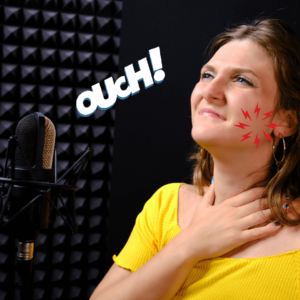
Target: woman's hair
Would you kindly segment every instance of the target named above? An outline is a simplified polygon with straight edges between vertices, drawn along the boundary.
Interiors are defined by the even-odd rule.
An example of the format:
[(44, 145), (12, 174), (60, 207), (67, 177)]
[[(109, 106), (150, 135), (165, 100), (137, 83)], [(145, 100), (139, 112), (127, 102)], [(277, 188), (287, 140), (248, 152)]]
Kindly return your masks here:
[[(265, 179), (250, 186), (246, 190), (256, 187), (265, 187), (263, 195), (267, 196), (270, 208), (274, 219), (287, 226), (295, 226), (300, 224), (300, 219), (294, 220), (288, 219), (282, 207), (282, 198), (285, 193), (289, 196), (288, 204), (299, 217), (292, 204), (294, 199), (299, 196), (300, 171), (300, 45), (296, 38), (296, 35), (292, 27), (281, 20), (264, 17), (260, 17), (249, 24), (242, 24), (230, 29), (226, 29), (225, 32), (219, 34), (210, 42), (212, 43), (209, 55), (209, 59), (224, 45), (229, 42), (235, 40), (249, 40), (257, 43), (265, 49), (273, 62), (275, 71), (275, 77), (277, 81), (279, 93), (275, 102), (275, 106), (273, 116), (281, 109), (295, 111), (297, 119), (297, 131), (291, 136), (285, 138), (286, 145), (285, 158), (278, 173), (276, 163), (274, 159), (272, 165), (268, 166), (269, 172)], [(212, 157), (209, 152), (206, 152), (206, 157), (202, 159), (200, 154), (201, 146), (196, 144), (194, 153), (187, 159), (194, 162), (192, 175), (193, 177), (193, 184), (197, 186), (201, 195), (204, 195), (204, 186), (209, 186), (213, 175), (214, 163)], [(281, 139), (275, 154), (277, 160), (280, 161), (283, 154), (283, 143)]]

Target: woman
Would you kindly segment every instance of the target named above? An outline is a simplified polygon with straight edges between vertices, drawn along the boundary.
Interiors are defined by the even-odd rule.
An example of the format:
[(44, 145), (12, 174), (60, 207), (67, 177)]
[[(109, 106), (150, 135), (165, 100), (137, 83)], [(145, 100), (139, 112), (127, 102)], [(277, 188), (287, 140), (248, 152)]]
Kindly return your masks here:
[[(295, 200), (299, 194), (297, 183), (299, 179), (300, 141), (300, 46), (291, 27), (280, 20), (262, 18), (249, 25), (240, 25), (217, 36), (213, 42), (210, 59), (202, 68), (200, 80), (196, 85), (191, 96), (192, 126), (192, 136), (200, 149), (191, 158), (196, 159), (193, 184), (175, 183), (164, 185), (147, 201), (142, 212), (137, 217), (135, 226), (127, 243), (118, 256), (113, 257), (115, 262), (92, 295), (90, 300), (103, 299), (296, 299), (300, 299), (300, 221)], [(213, 183), (209, 184), (213, 174)]]

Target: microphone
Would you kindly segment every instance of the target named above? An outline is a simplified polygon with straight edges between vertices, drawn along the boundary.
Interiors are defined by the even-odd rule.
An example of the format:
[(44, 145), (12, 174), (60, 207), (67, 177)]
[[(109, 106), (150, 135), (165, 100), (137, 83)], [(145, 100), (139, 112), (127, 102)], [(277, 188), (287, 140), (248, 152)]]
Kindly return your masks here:
[[(3, 177), (0, 177), (1, 186), (0, 191), (0, 229), (6, 227), (10, 234), (14, 235), (18, 240), (17, 261), (17, 271), (19, 284), (21, 288), (21, 298), (28, 299), (26, 294), (29, 286), (32, 268), (34, 248), (34, 240), (38, 237), (40, 229), (47, 229), (49, 223), (54, 223), (56, 219), (56, 215), (59, 214), (65, 223), (71, 230), (72, 234), (79, 232), (76, 220), (75, 205), (75, 192), (77, 189), (76, 185), (89, 160), (92, 156), (94, 150), (88, 147), (79, 159), (58, 179), (57, 176), (57, 161), (55, 147), (56, 130), (50, 119), (38, 112), (26, 116), (18, 123), (15, 135), (11, 136), (8, 142)], [(60, 193), (63, 189), (71, 193), (70, 198), (65, 205)], [(66, 212), (66, 217), (58, 210), (57, 206), (58, 198)], [(11, 152), (11, 164), (7, 169), (8, 157)], [(2, 196), (5, 189), (5, 184), (8, 184), (7, 194)]]
[[(35, 181), (53, 182), (54, 178), (54, 171), (52, 167), (56, 133), (55, 128), (51, 120), (40, 113), (37, 112), (26, 116), (18, 123), (16, 130), (15, 137), (18, 142), (15, 149), (14, 162), (15, 166), (9, 166), (8, 171), (8, 178), (17, 179), (25, 179)], [(28, 288), (32, 270), (34, 246), (34, 240), (39, 236), (39, 229), (48, 229), (50, 204), (46, 197), (51, 197), (51, 192), (50, 191), (22, 212), (19, 216), (19, 221), (13, 224), (11, 231), (19, 241), (17, 253), (17, 271), (19, 283), (22, 287)], [(24, 205), (29, 203), (33, 197), (37, 197), (40, 193), (40, 189), (19, 185), (13, 185), (11, 188), (11, 194), (7, 204), (8, 216), (10, 217), (17, 213)], [(57, 196), (55, 201), (57, 204)]]

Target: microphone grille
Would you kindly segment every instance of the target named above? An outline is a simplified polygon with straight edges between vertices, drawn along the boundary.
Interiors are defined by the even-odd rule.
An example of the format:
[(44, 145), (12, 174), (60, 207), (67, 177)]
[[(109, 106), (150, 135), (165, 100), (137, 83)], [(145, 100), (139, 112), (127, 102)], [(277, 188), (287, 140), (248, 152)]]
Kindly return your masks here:
[[(24, 117), (18, 124), (16, 130), (16, 134), (18, 137), (18, 141), (23, 150), (26, 157), (29, 163), (30, 167), (33, 167), (35, 163), (36, 149), (36, 140), (38, 124), (37, 118), (33, 113)], [(15, 157), (15, 163), (16, 167), (27, 168), (27, 164), (22, 155), (21, 150), (17, 146)]]
[(56, 134), (56, 131), (54, 125), (50, 119), (46, 117), (45, 118), (45, 135), (44, 142), (43, 161), (43, 169), (51, 169), (52, 167), (54, 150)]
[[(33, 113), (26, 116), (19, 122), (17, 126), (16, 133), (20, 145), (24, 152), (25, 156), (29, 163), (30, 167), (34, 167), (36, 160), (36, 153), (38, 134), (38, 114)], [(45, 124), (45, 129), (43, 153), (42, 166), (43, 169), (50, 169), (52, 168), (54, 149), (55, 144), (56, 132), (54, 125), (50, 119), (44, 116)], [(15, 163), (16, 167), (23, 168), (27, 169), (26, 161), (23, 156), (19, 147), (17, 146), (15, 156)]]

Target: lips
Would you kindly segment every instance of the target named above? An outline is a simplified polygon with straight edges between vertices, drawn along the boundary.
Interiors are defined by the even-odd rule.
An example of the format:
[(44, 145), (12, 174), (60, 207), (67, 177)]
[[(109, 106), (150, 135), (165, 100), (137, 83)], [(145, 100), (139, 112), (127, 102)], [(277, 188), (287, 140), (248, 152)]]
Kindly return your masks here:
[(215, 115), (220, 118), (220, 119), (225, 120), (225, 117), (219, 113), (213, 110), (209, 109), (201, 109), (200, 112), (200, 114), (207, 113), (211, 113)]

